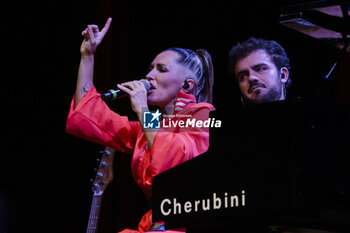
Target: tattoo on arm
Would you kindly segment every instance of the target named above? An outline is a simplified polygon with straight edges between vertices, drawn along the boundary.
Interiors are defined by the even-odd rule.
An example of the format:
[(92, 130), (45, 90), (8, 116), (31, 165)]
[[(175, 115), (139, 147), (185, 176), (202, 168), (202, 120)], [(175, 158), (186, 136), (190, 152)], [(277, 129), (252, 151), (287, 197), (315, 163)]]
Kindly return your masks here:
[(82, 94), (86, 94), (88, 92), (88, 88), (86, 88), (85, 86), (81, 88), (81, 92)]
[(92, 85), (87, 84), (89, 83), (87, 81), (81, 88), (80, 90), (83, 95), (87, 93), (91, 86)]

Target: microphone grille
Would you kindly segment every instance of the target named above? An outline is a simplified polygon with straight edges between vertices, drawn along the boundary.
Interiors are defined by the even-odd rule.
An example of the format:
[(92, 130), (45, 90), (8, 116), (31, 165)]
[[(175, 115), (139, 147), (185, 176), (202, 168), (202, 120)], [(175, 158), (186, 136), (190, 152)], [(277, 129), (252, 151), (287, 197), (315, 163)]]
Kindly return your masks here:
[(141, 81), (144, 85), (147, 91), (148, 90), (152, 87), (151, 86), (150, 83), (145, 79), (141, 79), (138, 81)]

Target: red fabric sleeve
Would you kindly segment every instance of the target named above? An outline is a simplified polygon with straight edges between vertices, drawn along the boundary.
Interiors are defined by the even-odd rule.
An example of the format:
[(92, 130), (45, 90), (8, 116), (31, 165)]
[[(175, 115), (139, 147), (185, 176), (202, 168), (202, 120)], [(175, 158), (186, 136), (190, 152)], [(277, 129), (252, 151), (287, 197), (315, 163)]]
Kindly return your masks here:
[[(176, 132), (158, 131), (155, 137), (153, 145), (151, 150), (149, 162), (146, 168), (144, 179), (144, 186), (152, 186), (152, 181), (154, 176), (160, 173), (176, 166), (207, 151), (209, 146), (209, 128), (204, 129), (202, 128), (188, 128), (184, 129), (180, 129)], [(215, 110), (212, 105), (205, 103), (195, 104), (196, 107), (188, 107), (186, 111), (181, 111), (181, 114), (190, 114), (194, 118), (202, 120), (208, 120), (210, 111)]]
[(109, 146), (123, 152), (131, 154), (133, 151), (137, 136), (138, 131), (141, 129), (140, 123), (138, 122), (129, 121), (127, 117), (121, 116), (109, 109), (109, 108), (101, 98), (94, 86), (93, 85), (83, 97), (78, 104), (74, 108), (74, 96), (70, 106), (70, 109), (66, 123), (66, 132), (81, 138), (98, 143), (102, 145)]

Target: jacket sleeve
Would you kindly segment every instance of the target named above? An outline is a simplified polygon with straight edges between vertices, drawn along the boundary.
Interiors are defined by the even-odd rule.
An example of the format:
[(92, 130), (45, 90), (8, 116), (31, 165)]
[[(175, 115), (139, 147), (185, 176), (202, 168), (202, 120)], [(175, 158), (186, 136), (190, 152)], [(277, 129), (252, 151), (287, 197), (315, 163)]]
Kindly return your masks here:
[(127, 117), (121, 116), (109, 109), (109, 108), (101, 98), (94, 86), (93, 85), (76, 106), (74, 106), (74, 96), (71, 103), (66, 125), (66, 132), (81, 138), (98, 143), (99, 144), (112, 147), (120, 151), (131, 154), (134, 148), (135, 142), (136, 144), (137, 133), (140, 127), (139, 122), (129, 121)]
[[(157, 132), (151, 151), (150, 160), (146, 169), (146, 173), (144, 182), (146, 186), (151, 185), (153, 177), (158, 174), (176, 166), (207, 151), (209, 147), (209, 128), (201, 127), (186, 127), (174, 129), (176, 131), (165, 130)], [(191, 119), (194, 119), (203, 121), (208, 120), (210, 111), (214, 110), (213, 106), (209, 104), (197, 104), (196, 108), (191, 108), (191, 112), (185, 112), (184, 115), (191, 115)]]

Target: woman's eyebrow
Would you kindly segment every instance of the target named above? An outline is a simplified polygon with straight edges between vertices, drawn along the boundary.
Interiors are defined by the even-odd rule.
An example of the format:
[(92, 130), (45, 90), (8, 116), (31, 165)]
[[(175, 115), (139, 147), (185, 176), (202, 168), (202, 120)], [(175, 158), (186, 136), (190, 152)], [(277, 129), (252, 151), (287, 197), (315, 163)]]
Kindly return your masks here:
[(155, 64), (157, 65), (152, 64), (151, 63), (149, 67), (151, 68), (154, 68), (154, 66), (160, 67), (167, 66), (166, 64), (160, 63)]
[(157, 67), (161, 67), (166, 66), (168, 65), (162, 63), (158, 63), (157, 66)]

